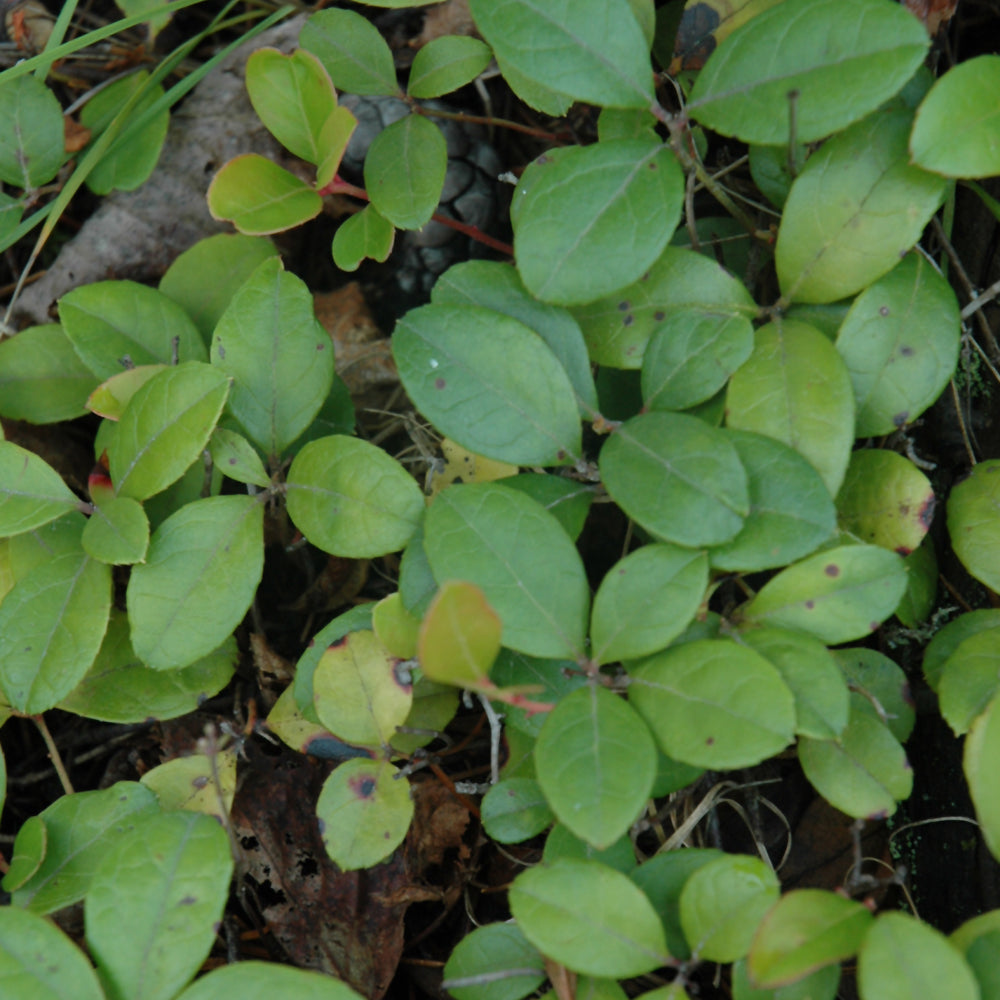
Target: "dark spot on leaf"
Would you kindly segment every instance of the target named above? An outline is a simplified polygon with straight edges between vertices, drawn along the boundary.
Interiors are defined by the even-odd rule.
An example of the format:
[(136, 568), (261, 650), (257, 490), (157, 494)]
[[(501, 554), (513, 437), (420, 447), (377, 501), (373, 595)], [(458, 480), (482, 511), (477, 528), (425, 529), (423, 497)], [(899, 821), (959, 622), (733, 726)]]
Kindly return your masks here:
[(714, 737), (708, 737), (705, 741), (706, 745), (710, 746), (714, 744)]
[(322, 351), (326, 349), (325, 345), (322, 343), (320, 343), (316, 345), (316, 350), (318, 351)]
[(896, 547), (894, 551), (901, 556), (904, 557), (908, 556), (912, 551), (912, 547), (901, 545)]
[(205, 788), (209, 782), (208, 776), (200, 775), (194, 778), (191, 783), (194, 788), (199, 790)]
[(810, 610), (815, 607), (815, 602), (812, 600), (807, 600), (805, 603), (805, 607)]
[(333, 642), (328, 646), (328, 650), (331, 650), (347, 646), (349, 633), (348, 633)]
[(648, 169), (655, 170), (659, 167), (658, 166), (655, 161), (651, 161), (651, 162), (647, 164)]
[(411, 690), (412, 680), (412, 675), (409, 667), (407, 661), (396, 659), (393, 665), (393, 677), (398, 686), (407, 691)]
[(439, 390), (445, 388), (446, 384), (446, 380), (441, 377), (436, 378), (434, 383), (434, 387)]
[(650, 272), (645, 272), (640, 279), (642, 281), (646, 281), (648, 280), (650, 276)]
[(178, 901), (182, 905), (192, 905), (197, 903), (198, 901), (197, 897), (191, 895), (187, 895), (182, 898)]
[(661, 322), (665, 317), (665, 312), (662, 310), (657, 310), (654, 314), (654, 321)]
[(557, 461), (563, 461), (567, 456), (564, 450), (560, 449), (557, 453)]
[(879, 314), (884, 317), (886, 317), (891, 313), (888, 307), (883, 305), (879, 309)]
[(687, 70), (700, 69), (717, 44), (714, 32), (720, 22), (719, 12), (709, 3), (699, 2), (684, 10), (678, 30), (674, 52), (675, 58), (680, 60), (680, 68)]
[(824, 571), (825, 574), (830, 577), (835, 577), (839, 576), (840, 571), (840, 567), (835, 564), (829, 564), (825, 566)]
[(235, 457), (230, 457), (228, 460), (228, 465), (233, 466), (237, 465), (237, 461)]
[(617, 308), (621, 311), (625, 312), (629, 310), (631, 304), (626, 300), (618, 303)]
[(536, 158), (536, 163), (541, 165), (549, 163), (551, 160), (551, 158), (544, 154), (543, 154)]
[(318, 823), (319, 831), (321, 835), (325, 833), (326, 824), (322, 817), (318, 817)]
[(932, 492), (918, 510), (917, 518), (920, 525), (925, 529), (929, 529), (933, 518), (936, 506), (936, 497)]
[(217, 351), (219, 359), (225, 359), (226, 355), (225, 349), (221, 342), (217, 346)]
[(908, 411), (903, 411), (893, 416), (892, 420), (895, 427), (902, 428), (908, 421)]
[(367, 799), (372, 797), (375, 789), (376, 783), (373, 778), (365, 776), (358, 776), (349, 780), (349, 784), (353, 792), (360, 798)]
[(900, 349), (900, 355), (904, 357), (908, 357), (913, 356), (915, 352), (913, 347), (908, 345), (903, 345)]
[(634, 321), (634, 316), (631, 314), (627, 314), (623, 320), (623, 325), (627, 327), (632, 325)]
[(390, 839), (391, 835), (390, 831), (385, 831), (383, 834), (383, 839), (388, 840)]
[(255, 836), (245, 836), (240, 839), (241, 846), (246, 850), (256, 850), (259, 846), (259, 842)]

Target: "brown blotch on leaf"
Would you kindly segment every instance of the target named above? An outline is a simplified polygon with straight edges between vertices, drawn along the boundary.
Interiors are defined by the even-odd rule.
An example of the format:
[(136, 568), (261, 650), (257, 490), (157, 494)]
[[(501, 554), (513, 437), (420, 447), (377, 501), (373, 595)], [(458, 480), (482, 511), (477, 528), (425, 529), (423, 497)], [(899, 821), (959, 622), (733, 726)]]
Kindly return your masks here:
[(804, 605), (806, 609), (812, 610), (815, 606), (815, 602), (812, 600), (807, 600)]
[(918, 509), (917, 518), (919, 523), (924, 529), (929, 529), (933, 518), (936, 506), (936, 497), (932, 492)]
[(835, 577), (839, 576), (840, 571), (840, 567), (835, 564), (829, 564), (825, 566), (824, 571), (825, 574), (830, 577)]
[(909, 416), (908, 411), (903, 411), (893, 416), (892, 420), (895, 427), (902, 428), (908, 421)]
[(903, 357), (910, 357), (914, 355), (915, 351), (913, 347), (908, 345), (903, 345), (900, 349), (900, 355)]
[(879, 316), (887, 317), (891, 313), (888, 307), (883, 305), (879, 309)]
[(630, 303), (626, 300), (622, 300), (624, 301), (619, 302), (617, 307), (620, 311), (627, 312), (630, 307)]
[(349, 785), (354, 793), (360, 798), (365, 799), (371, 798), (375, 790), (376, 783), (373, 778), (366, 776), (359, 776), (349, 780)]
[(623, 319), (623, 325), (627, 327), (632, 325), (634, 322), (634, 316), (631, 314), (627, 314)]
[(654, 314), (654, 320), (661, 323), (665, 318), (665, 312), (662, 310), (657, 310)]
[(439, 377), (434, 380), (434, 387), (439, 390), (443, 389), (446, 385), (446, 379)]

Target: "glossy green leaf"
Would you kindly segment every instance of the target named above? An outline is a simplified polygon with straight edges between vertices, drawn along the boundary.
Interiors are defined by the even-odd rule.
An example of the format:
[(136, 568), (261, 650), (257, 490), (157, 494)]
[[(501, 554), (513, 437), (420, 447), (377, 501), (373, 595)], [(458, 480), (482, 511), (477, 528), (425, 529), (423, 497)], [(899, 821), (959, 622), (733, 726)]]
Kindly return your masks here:
[(41, 564), (16, 583), (0, 605), (0, 685), (10, 705), (24, 714), (37, 714), (49, 710), (75, 687), (94, 661), (106, 629), (111, 601), (111, 576), (109, 567), (78, 550)]
[[(12, 901), (15, 906), (43, 914), (61, 909), (84, 898), (99, 863), (120, 838), (130, 833), (145, 818), (158, 812), (159, 808), (155, 795), (137, 782), (119, 782), (108, 788), (62, 796), (38, 815), (44, 823), (47, 837), (45, 854), (40, 866), (30, 879), (13, 891)], [(14, 847), (14, 855), (19, 854), (20, 833)]]
[(411, 67), (406, 91), (411, 97), (422, 99), (438, 97), (456, 90), (471, 82), (486, 69), (493, 57), (490, 48), (479, 39), (461, 35), (445, 35), (433, 39), (418, 50)]
[(205, 343), (209, 345), (215, 326), (235, 293), (263, 261), (277, 254), (277, 249), (270, 239), (227, 233), (220, 233), (201, 240), (176, 258), (159, 281), (159, 291), (182, 306), (198, 328)]
[(896, 912), (881, 913), (867, 934), (858, 956), (858, 984), (861, 1000), (937, 1000), (945, 983), (949, 1000), (979, 1000), (980, 992), (971, 969), (960, 953), (940, 931), (906, 913)]
[(924, 677), (932, 690), (937, 691), (944, 666), (947, 661), (965, 639), (982, 631), (1000, 627), (1000, 609), (983, 609), (962, 614), (939, 629), (933, 637), (924, 652), (923, 669)]
[[(838, 131), (880, 106), (904, 86), (925, 57), (929, 42), (923, 26), (899, 6), (884, 0), (788, 0), (756, 16), (720, 43), (698, 77), (687, 106), (688, 113), (707, 128), (749, 142), (787, 146), (792, 129), (799, 142), (814, 141)], [(789, 96), (794, 91), (794, 106)]]
[[(906, 145), (913, 115), (910, 111), (879, 111), (825, 143), (809, 160), (791, 187), (780, 226), (774, 259), (783, 296), (791, 301), (827, 303), (853, 295), (894, 268), (903, 254), (913, 246), (946, 194), (948, 181), (911, 165)], [(831, 91), (841, 97), (840, 88)]]
[(795, 723), (794, 695), (776, 668), (759, 654), (728, 639), (703, 639), (672, 647), (629, 667), (629, 701), (643, 717), (663, 751), (676, 760), (698, 766), (721, 769), (751, 766), (781, 751), (792, 741)]
[(77, 508), (79, 502), (52, 467), (32, 452), (8, 441), (0, 441), (0, 537), (24, 533), (53, 521), (69, 511)]
[(837, 504), (840, 527), (851, 535), (867, 543), (878, 545), (906, 556), (920, 544), (929, 529), (935, 506), (935, 496), (929, 480), (911, 461), (895, 452), (881, 449), (865, 449), (853, 452), (843, 483), (837, 496)]
[(416, 530), (424, 511), (423, 495), (413, 478), (388, 454), (366, 441), (341, 435), (333, 435), (310, 442), (299, 451), (292, 463), (287, 476), (287, 508), (290, 517), (312, 544), (332, 554), (353, 558), (371, 558), (402, 549)]
[(954, 551), (971, 575), (994, 591), (1000, 591), (1000, 459), (978, 463), (967, 478), (953, 487), (948, 501), (947, 516), (948, 530)]
[(538, 781), (558, 819), (580, 838), (600, 849), (608, 847), (629, 830), (650, 796), (656, 774), (656, 749), (648, 729), (628, 704), (605, 689), (588, 686), (577, 690), (561, 700), (545, 720), (535, 746), (535, 764)]
[(729, 378), (750, 356), (754, 342), (753, 329), (747, 317), (722, 313), (716, 314), (700, 309), (674, 311), (655, 331), (646, 349), (642, 370), (642, 389), (645, 406), (652, 410), (681, 410), (703, 402), (724, 387)]
[[(181, 811), (149, 817), (107, 851), (94, 874), (85, 907), (86, 938), (109, 1000), (171, 1000), (196, 972), (214, 945), (216, 930), (227, 901), (233, 865), (227, 834), (216, 820), (200, 813)], [(126, 927), (131, 947), (122, 948), (122, 936)]]
[(804, 889), (786, 893), (764, 918), (750, 950), (747, 967), (754, 984), (764, 987), (777, 987), (791, 983), (820, 968), (849, 958), (857, 953), (874, 918), (866, 906), (836, 893), (817, 889)]
[(857, 296), (837, 334), (836, 347), (846, 364), (853, 385), (857, 411), (856, 434), (861, 437), (892, 433), (917, 418), (932, 404), (952, 377), (959, 355), (961, 325), (957, 300), (948, 283), (920, 253), (910, 254), (889, 273)]
[(148, 520), (140, 503), (129, 497), (115, 497), (107, 502), (96, 505), (82, 536), (83, 549), (91, 556), (99, 561), (113, 565), (129, 565), (143, 560), (148, 546), (150, 530)]
[(596, 861), (562, 859), (550, 864), (527, 869), (515, 878), (509, 890), (510, 911), (527, 938), (544, 954), (575, 972), (598, 976), (621, 978), (644, 974), (658, 968), (669, 958), (662, 925), (648, 898), (623, 874)]
[(620, 426), (605, 444), (600, 455), (600, 473), (610, 496), (637, 522), (660, 539), (686, 546), (716, 545), (736, 537), (749, 511), (748, 478), (735, 448), (724, 431), (712, 428), (696, 418), (683, 414), (656, 412), (640, 415)]
[(419, 229), (429, 221), (441, 197), (447, 165), (446, 142), (439, 128), (423, 116), (411, 114), (383, 129), (376, 137), (369, 148), (364, 163), (364, 181), (372, 206), (393, 225), (403, 229)]
[[(114, 190), (132, 191), (148, 180), (159, 159), (170, 122), (169, 109), (162, 107), (142, 128), (130, 127), (116, 140), (87, 176), (86, 184), (94, 194), (105, 195)], [(149, 71), (141, 70), (109, 83), (111, 84), (92, 96), (80, 112), (80, 124), (89, 129), (95, 137), (104, 131), (139, 90), (144, 91), (127, 112), (133, 120), (146, 112), (165, 95), (160, 84), (150, 84)]]
[(649, 59), (649, 46), (627, 0), (577, 0), (573, 4), (551, 5), (532, 0), (471, 0), (470, 9), (479, 31), (500, 59), (531, 81), (574, 99), (602, 106), (647, 107), (653, 102), (653, 80)]
[(397, 93), (398, 88), (392, 54), (388, 45), (371, 22), (359, 13), (338, 9), (325, 9), (317, 12), (308, 18), (299, 35), (299, 45), (315, 54), (325, 67), (336, 87), (343, 91), (356, 94), (388, 95)]
[(93, 968), (85, 955), (58, 926), (38, 915), (12, 906), (5, 906), (0, 911), (0, 985), (7, 1000), (60, 1000), (69, 996), (77, 1000), (106, 1000)]
[(832, 739), (840, 735), (847, 724), (849, 711), (849, 694), (848, 687), (837, 661), (825, 645), (815, 638), (786, 629), (766, 627), (758, 629), (750, 629), (740, 635), (740, 640), (769, 661), (779, 672), (794, 696), (796, 717), (795, 733), (821, 739)]
[(354, 759), (339, 765), (325, 782), (316, 807), (323, 842), (330, 857), (344, 871), (369, 868), (384, 860), (402, 843), (413, 816), (414, 807), (408, 782), (386, 761)]
[(836, 522), (834, 503), (819, 473), (803, 456), (781, 441), (754, 432), (730, 430), (726, 436), (735, 447), (748, 478), (749, 512), (742, 528), (731, 541), (710, 548), (709, 557), (712, 566), (725, 570), (747, 572), (783, 566), (810, 553), (833, 534)]
[(334, 236), (332, 247), (333, 260), (339, 269), (348, 272), (356, 270), (365, 258), (369, 258), (383, 263), (391, 252), (394, 244), (395, 230), (392, 224), (371, 205), (367, 206), (341, 223)]
[(214, 651), (182, 669), (166, 671), (153, 670), (141, 662), (132, 649), (127, 615), (113, 609), (101, 648), (91, 668), (70, 694), (63, 698), (58, 707), (86, 718), (115, 723), (139, 723), (151, 718), (166, 720), (195, 711), (203, 702), (223, 689), (232, 677), (238, 656), (235, 640), (230, 638)]
[(618, 140), (572, 149), (550, 164), (527, 189), (517, 188), (513, 197), (521, 204), (514, 223), (514, 248), (518, 271), (527, 289), (541, 300), (563, 305), (589, 302), (628, 286), (648, 270), (662, 253), (678, 221), (683, 199), (683, 174), (671, 150), (646, 140)]
[(153, 532), (145, 564), (133, 567), (127, 590), (127, 603), (135, 652), (150, 668), (161, 670), (185, 667), (217, 648), (239, 623), (251, 603), (262, 574), (263, 560), (263, 506), (249, 496), (219, 496), (193, 501), (172, 514)]
[(772, 989), (766, 988), (756, 989), (752, 986), (747, 969), (747, 959), (741, 959), (732, 966), (732, 992), (733, 1000), (836, 1000), (841, 977), (841, 968), (839, 964), (825, 966), (791, 984)]
[(234, 996), (244, 1000), (272, 1000), (278, 996), (303, 1000), (361, 1000), (360, 995), (345, 983), (324, 973), (256, 960), (245, 960), (235, 964), (218, 967), (207, 975), (200, 978), (180, 995), (178, 1000), (231, 1000)]
[(681, 892), (679, 904), (681, 925), (692, 952), (698, 958), (722, 962), (731, 962), (747, 954), (762, 918), (777, 900), (780, 892), (778, 879), (773, 870), (759, 858), (742, 855), (729, 855), (711, 861), (691, 874)]
[(965, 741), (963, 768), (982, 834), (987, 846), (995, 858), (1000, 858), (1000, 776), (996, 764), (1000, 750), (1000, 699), (994, 698), (985, 711), (976, 718)]
[(790, 566), (771, 579), (745, 607), (743, 613), (747, 620), (783, 626), (813, 635), (828, 644), (837, 644), (864, 637), (877, 629), (880, 623), (892, 614), (906, 587), (906, 572), (902, 559), (898, 555), (876, 546), (864, 545), (847, 545), (818, 553)]
[(260, 236), (286, 231), (314, 218), (322, 211), (322, 199), (310, 185), (271, 161), (256, 154), (244, 154), (229, 161), (217, 172), (210, 185), (207, 194), (209, 211), (216, 220), (231, 222), (241, 234)]
[(215, 328), (211, 352), (213, 366), (234, 380), (227, 407), (251, 439), (269, 455), (278, 456), (310, 425), (330, 391), (333, 379), (334, 351), (331, 338), (315, 316), (312, 296), (300, 278), (285, 271), (278, 257), (264, 261), (237, 292)]
[(490, 838), (501, 843), (517, 843), (534, 837), (551, 825), (554, 819), (553, 812), (537, 780), (521, 777), (503, 778), (488, 790), (481, 803), (481, 815), (484, 831)]
[(500, 484), (522, 492), (534, 499), (555, 516), (572, 539), (576, 540), (583, 530), (596, 490), (592, 484), (582, 483), (553, 474), (527, 472), (497, 480)]
[(850, 715), (847, 727), (837, 740), (816, 740), (803, 736), (799, 742), (799, 759), (806, 776), (823, 798), (841, 812), (859, 818), (884, 818), (895, 812), (897, 803), (908, 797), (912, 788), (913, 773), (902, 747), (881, 719), (872, 704), (860, 693), (852, 692), (850, 698)]
[(37, 424), (51, 423), (74, 418), (85, 414), (87, 398), (99, 380), (79, 358), (61, 326), (56, 323), (26, 328), (16, 335), (0, 341), (0, 416)]
[(459, 941), (444, 967), (442, 988), (457, 1000), (520, 1000), (532, 993), (546, 980), (546, 974), (543, 957), (526, 938), (518, 926), (512, 923), (493, 923), (476, 927)]
[(589, 605), (589, 588), (580, 555), (554, 516), (524, 494), (493, 483), (452, 486), (440, 494), (427, 512), (424, 544), (433, 573), (438, 580), (457, 579), (477, 584), (503, 622), (503, 644), (517, 651), (539, 656), (578, 658), (583, 652)]
[(754, 350), (749, 359), (730, 380), (727, 396), (727, 425), (734, 429), (758, 432), (784, 442), (804, 456), (819, 472), (831, 494), (836, 494), (846, 470), (854, 437), (854, 399), (847, 368), (831, 342), (813, 327), (795, 320), (777, 320), (756, 330)]
[(337, 98), (329, 75), (318, 58), (306, 48), (301, 48), (288, 55), (274, 48), (262, 47), (253, 52), (247, 62), (245, 75), (247, 91), (252, 105), (265, 126), (285, 148), (301, 159), (317, 166), (324, 156), (321, 135), (324, 124), (337, 106)]
[(189, 362), (160, 371), (139, 389), (127, 404), (110, 447), (108, 457), (111, 477), (118, 495), (143, 500), (161, 491), (181, 477), (204, 450), (230, 392), (230, 381), (224, 374), (202, 362)]
[(212, 433), (209, 443), (209, 451), (215, 467), (228, 478), (238, 482), (256, 485), (262, 488), (268, 487), (271, 481), (257, 452), (246, 438), (234, 431), (217, 426)]
[(852, 689), (868, 699), (899, 743), (905, 743), (912, 731), (915, 723), (915, 707), (907, 674), (890, 658), (877, 650), (860, 646), (830, 650)]
[(40, 77), (25, 74), (15, 80), (4, 81), (0, 88), (0, 181), (30, 190), (52, 181), (65, 160), (63, 115), (58, 100)]
[(996, 100), (1000, 87), (1000, 55), (981, 55), (951, 67), (935, 84), (919, 106), (908, 146), (913, 162), (922, 168), (952, 177), (976, 178), (1000, 174), (1000, 103)]
[(594, 599), (591, 626), (592, 660), (601, 664), (648, 655), (669, 645), (694, 617), (704, 597), (708, 583), (708, 563), (705, 553), (668, 544), (651, 544), (634, 551), (614, 565), (603, 578)]
[(156, 290), (131, 281), (103, 281), (80, 286), (67, 293), (58, 301), (62, 326), (82, 361), (102, 380), (135, 366), (158, 363), (171, 364), (177, 361), (207, 361), (207, 351), (197, 329), (180, 306)]
[(470, 583), (457, 580), (445, 580), (440, 586), (423, 619), (419, 632), (418, 655), (421, 668), (427, 677), (437, 682), (472, 687), (485, 679), (500, 650), (502, 626), (501, 620), (487, 601), (481, 589)]
[(581, 455), (579, 414), (573, 388), (566, 371), (543, 340), (517, 319), (479, 306), (429, 305), (410, 311), (398, 322), (393, 338), (393, 351), (403, 385), (419, 410), (427, 416), (441, 432), (477, 454), (497, 460), (526, 465), (568, 464)]
[(412, 682), (407, 669), (385, 649), (373, 632), (365, 630), (349, 633), (327, 648), (320, 658), (313, 676), (314, 706), (320, 722), (341, 740), (355, 745), (380, 747), (386, 745), (408, 716), (412, 702)]
[(473, 260), (457, 264), (444, 273), (432, 289), (431, 297), (433, 304), (471, 305), (484, 307), (512, 317), (536, 332), (545, 342), (564, 368), (576, 393), (581, 416), (592, 417), (598, 410), (598, 402), (585, 341), (578, 324), (567, 310), (537, 301), (525, 288), (516, 269), (498, 262)]
[(963, 736), (1000, 691), (1000, 627), (977, 633), (966, 638), (945, 662), (938, 684), (938, 692), (941, 715), (949, 724), (957, 736)]

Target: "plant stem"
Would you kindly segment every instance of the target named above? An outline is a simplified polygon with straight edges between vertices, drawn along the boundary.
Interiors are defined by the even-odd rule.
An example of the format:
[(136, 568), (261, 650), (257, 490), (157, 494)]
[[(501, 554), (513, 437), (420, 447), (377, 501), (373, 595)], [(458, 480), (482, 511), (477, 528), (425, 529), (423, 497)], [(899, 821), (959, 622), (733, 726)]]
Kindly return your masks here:
[(74, 789), (57, 748), (42, 714), (30, 717), (38, 729), (48, 750), (48, 755), (59, 778), (61, 784), (66, 794), (74, 794)]

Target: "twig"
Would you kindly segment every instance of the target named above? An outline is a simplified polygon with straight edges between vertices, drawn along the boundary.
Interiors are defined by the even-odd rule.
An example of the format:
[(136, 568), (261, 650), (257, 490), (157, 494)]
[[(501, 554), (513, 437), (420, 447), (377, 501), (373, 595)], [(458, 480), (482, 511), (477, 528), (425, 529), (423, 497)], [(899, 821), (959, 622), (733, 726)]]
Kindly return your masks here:
[(63, 789), (66, 794), (74, 794), (74, 789), (55, 743), (44, 719), (43, 715), (39, 714), (31, 717), (42, 737), (48, 750), (48, 755), (58, 776)]

